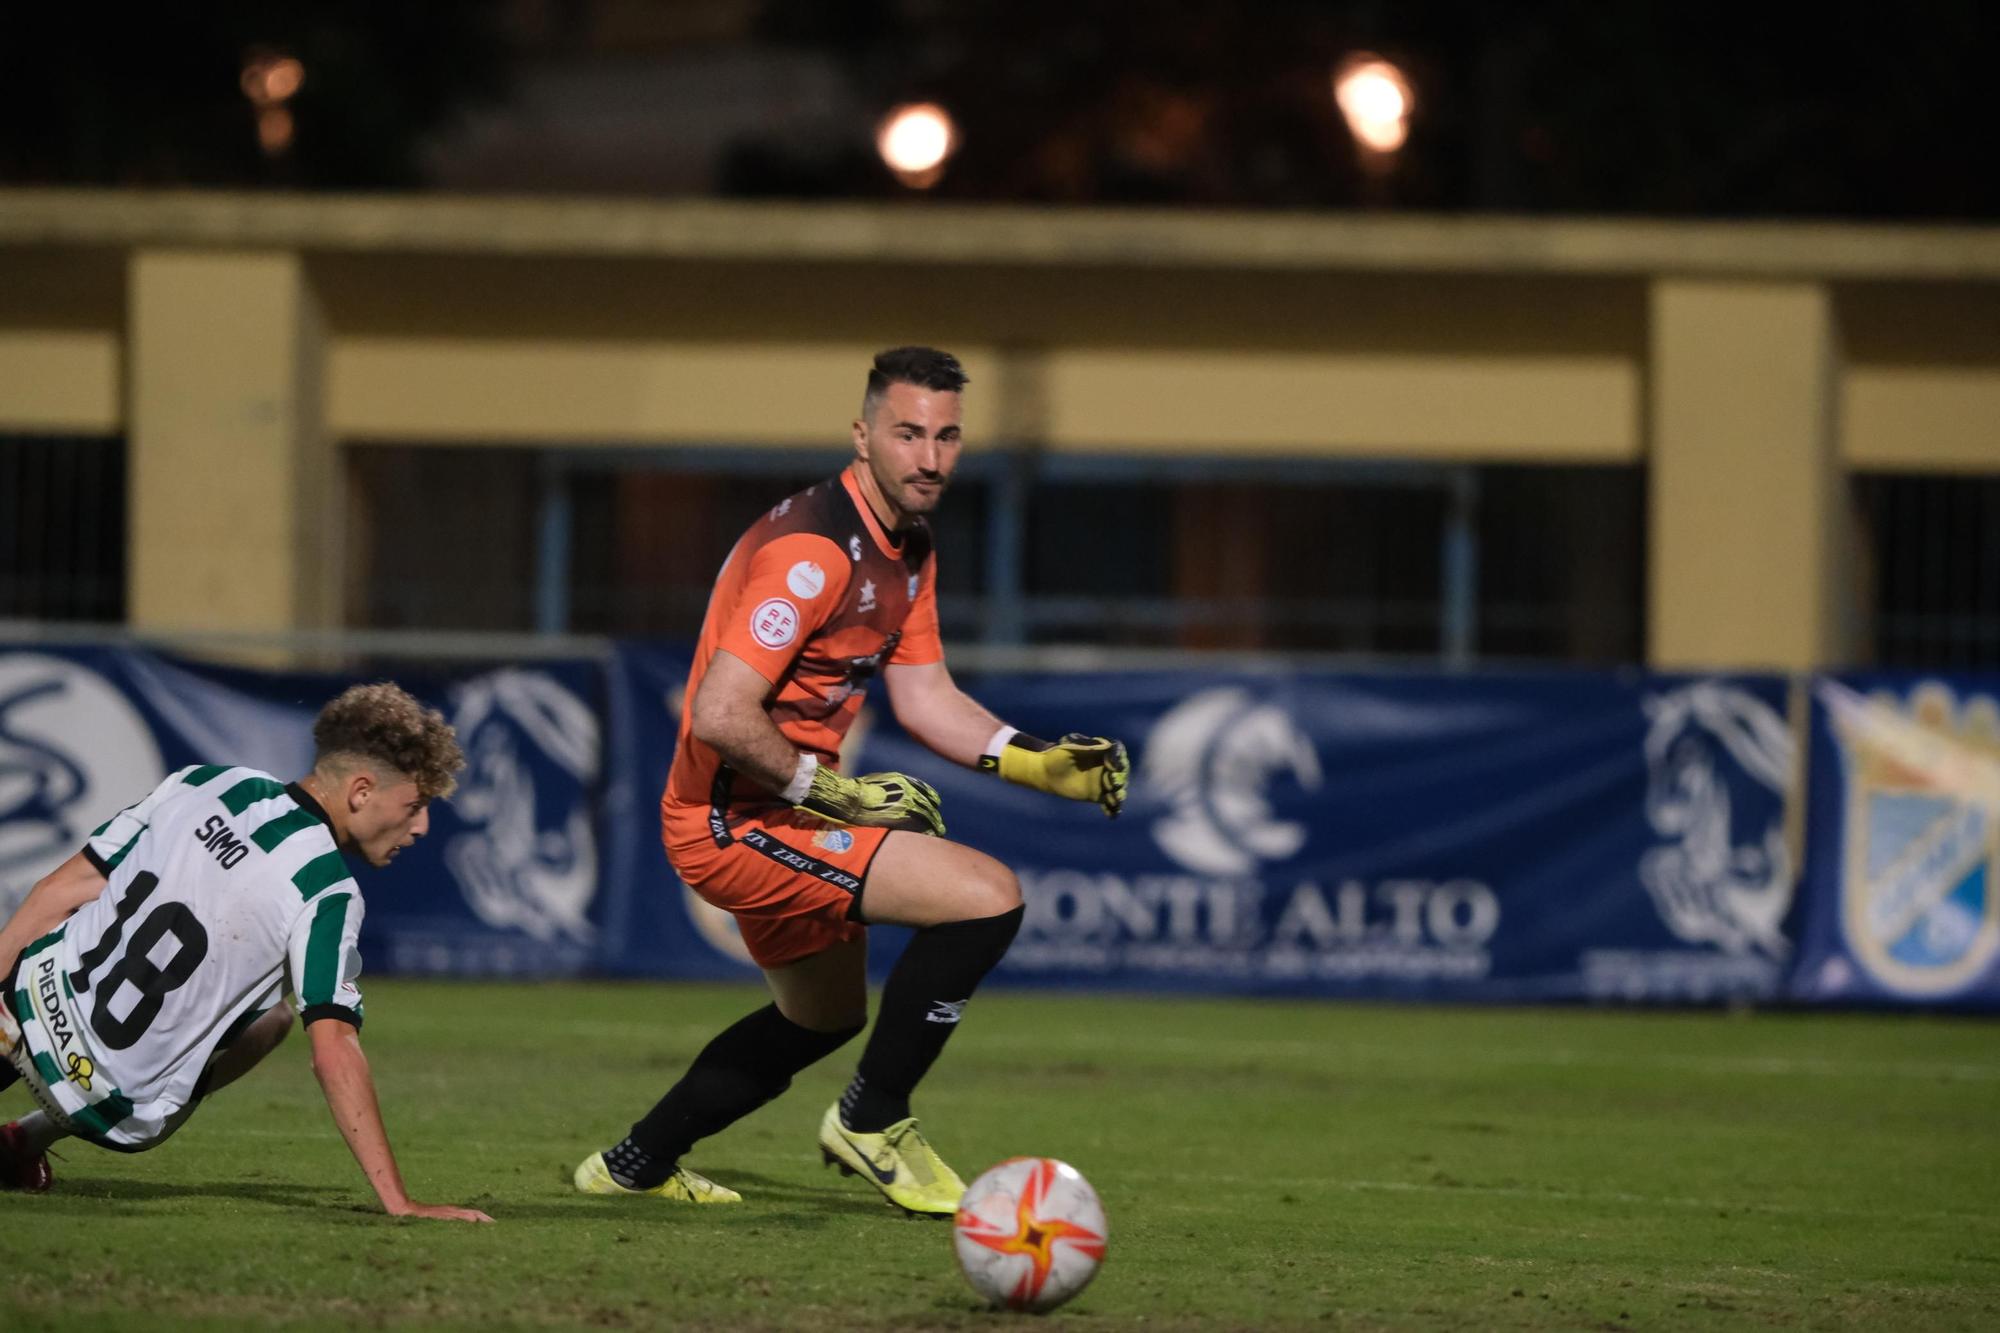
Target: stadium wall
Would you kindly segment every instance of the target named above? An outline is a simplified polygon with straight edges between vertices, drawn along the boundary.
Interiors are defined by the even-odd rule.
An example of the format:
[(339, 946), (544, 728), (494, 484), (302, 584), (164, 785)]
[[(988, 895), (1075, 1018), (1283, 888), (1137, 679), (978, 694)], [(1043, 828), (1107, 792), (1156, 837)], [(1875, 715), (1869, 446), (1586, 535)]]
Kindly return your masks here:
[(786, 447), (829, 441), (852, 408), (854, 368), (875, 347), (919, 336), (959, 348), (980, 385), (969, 430), (1003, 448), (1098, 457), (1341, 457), (1467, 462), (1644, 461), (1652, 482), (1648, 658), (1659, 669), (1804, 670), (1847, 659), (1852, 630), (1834, 608), (1849, 540), (1836, 497), (1847, 474), (1876, 470), (2000, 473), (2000, 237), (1992, 229), (892, 208), (0, 190), (0, 430), (127, 434), (133, 451), (130, 621), (137, 627), (283, 629), (341, 623), (338, 544), (349, 536), (337, 452), (349, 443)]

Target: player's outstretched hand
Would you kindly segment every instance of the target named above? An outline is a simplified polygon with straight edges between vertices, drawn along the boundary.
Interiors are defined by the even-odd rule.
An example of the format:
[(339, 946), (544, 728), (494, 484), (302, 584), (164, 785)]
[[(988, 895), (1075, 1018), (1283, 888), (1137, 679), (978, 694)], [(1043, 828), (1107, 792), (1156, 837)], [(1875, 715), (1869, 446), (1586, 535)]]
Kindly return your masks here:
[(993, 758), (982, 761), (982, 766), (994, 768), (1003, 779), (1073, 800), (1096, 803), (1112, 818), (1116, 818), (1124, 804), (1131, 766), (1123, 743), (1113, 739), (1070, 732), (1051, 744), (1017, 733)]
[(797, 806), (830, 821), (845, 824), (907, 830), (941, 837), (946, 833), (936, 791), (925, 782), (901, 773), (885, 772), (849, 778), (823, 765), (815, 770), (806, 796)]
[(432, 1205), (409, 1202), (401, 1209), (391, 1210), (392, 1215), (417, 1217), (438, 1220), (451, 1220), (480, 1223), (490, 1223), (495, 1220), (481, 1210), (443, 1205)]

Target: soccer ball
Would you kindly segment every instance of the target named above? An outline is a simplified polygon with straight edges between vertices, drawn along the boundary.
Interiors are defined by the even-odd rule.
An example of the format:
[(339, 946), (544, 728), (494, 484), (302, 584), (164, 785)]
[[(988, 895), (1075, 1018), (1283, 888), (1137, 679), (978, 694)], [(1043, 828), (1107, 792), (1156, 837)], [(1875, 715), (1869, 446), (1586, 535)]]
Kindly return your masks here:
[(955, 1218), (953, 1242), (958, 1263), (969, 1284), (991, 1305), (1040, 1312), (1055, 1308), (1080, 1292), (1096, 1274), (1104, 1255), (1108, 1235), (1104, 1210), (1095, 1192), (1078, 1170), (1053, 1158), (1018, 1157), (1006, 1160), (984, 1172), (968, 1186)]

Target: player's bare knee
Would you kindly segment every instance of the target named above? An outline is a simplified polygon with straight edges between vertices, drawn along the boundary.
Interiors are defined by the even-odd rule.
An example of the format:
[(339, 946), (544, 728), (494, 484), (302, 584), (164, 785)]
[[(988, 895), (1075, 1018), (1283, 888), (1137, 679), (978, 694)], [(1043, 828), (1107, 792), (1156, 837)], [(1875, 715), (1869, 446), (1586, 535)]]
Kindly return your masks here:
[(974, 883), (979, 909), (967, 915), (979, 917), (999, 916), (1021, 906), (1022, 900), (1018, 878), (1010, 868), (993, 858), (982, 856)]

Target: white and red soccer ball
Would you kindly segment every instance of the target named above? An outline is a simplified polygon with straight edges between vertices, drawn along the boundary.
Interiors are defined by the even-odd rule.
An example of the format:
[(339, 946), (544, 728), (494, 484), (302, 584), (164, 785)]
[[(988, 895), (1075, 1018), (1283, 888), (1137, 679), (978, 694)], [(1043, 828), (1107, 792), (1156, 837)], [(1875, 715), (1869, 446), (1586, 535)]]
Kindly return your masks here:
[(954, 1221), (954, 1247), (959, 1266), (972, 1287), (992, 1305), (1037, 1312), (1051, 1310), (1080, 1292), (1094, 1277), (1104, 1257), (1108, 1232), (1103, 1208), (1093, 1188), (1075, 1168), (1053, 1158), (1022, 1157), (1006, 1160), (984, 1172), (968, 1186)]

